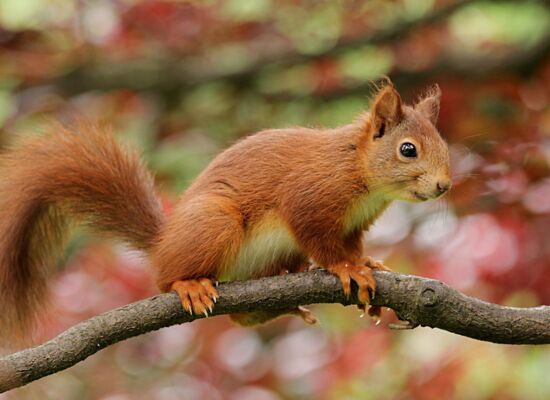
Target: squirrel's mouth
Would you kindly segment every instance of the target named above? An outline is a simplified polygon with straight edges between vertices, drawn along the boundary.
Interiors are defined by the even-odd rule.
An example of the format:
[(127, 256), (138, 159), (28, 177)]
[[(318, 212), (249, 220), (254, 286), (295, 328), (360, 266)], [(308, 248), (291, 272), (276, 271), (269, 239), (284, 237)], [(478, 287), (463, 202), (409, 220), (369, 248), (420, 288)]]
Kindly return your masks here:
[(427, 201), (429, 198), (429, 196), (427, 196), (418, 192), (414, 191), (413, 194), (415, 197), (421, 201)]

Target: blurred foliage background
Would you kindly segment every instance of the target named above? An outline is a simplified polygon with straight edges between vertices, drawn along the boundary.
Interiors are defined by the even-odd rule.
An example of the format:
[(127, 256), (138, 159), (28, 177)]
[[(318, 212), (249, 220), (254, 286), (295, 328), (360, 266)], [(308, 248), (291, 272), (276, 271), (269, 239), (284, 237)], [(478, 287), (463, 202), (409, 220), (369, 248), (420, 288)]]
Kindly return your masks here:
[[(518, 306), (550, 304), (550, 178), (550, 5), (546, 1), (404, 0), (385, 1), (241, 0), (170, 1), (136, 0), (0, 0), (0, 146), (6, 146), (16, 135), (40, 133), (52, 118), (68, 121), (80, 116), (113, 124), (122, 141), (135, 142), (156, 174), (168, 213), (178, 194), (218, 152), (242, 136), (264, 128), (298, 125), (333, 126), (346, 123), (368, 106), (374, 80), (388, 74), (409, 103), (429, 84), (437, 82), (443, 91), (439, 128), (452, 148), (454, 188), (448, 197), (432, 204), (394, 204), (369, 233), (367, 251), (397, 271), (437, 278), (464, 292), (492, 302)], [(1, 398), (126, 400), (133, 399), (224, 399), (237, 400), (318, 399), (550, 399), (550, 381), (547, 377), (550, 354), (549, 347), (514, 347), (479, 342), (429, 328), (400, 332), (388, 330), (389, 312), (377, 327), (351, 307), (321, 305), (314, 307), (323, 324), (309, 328), (297, 319), (285, 318), (257, 329), (241, 329), (222, 316), (166, 329), (111, 346), (74, 367)], [(119, 244), (79, 232), (70, 244), (54, 284), (53, 310), (49, 324), (38, 338), (45, 339), (88, 317), (155, 293), (146, 260)]]

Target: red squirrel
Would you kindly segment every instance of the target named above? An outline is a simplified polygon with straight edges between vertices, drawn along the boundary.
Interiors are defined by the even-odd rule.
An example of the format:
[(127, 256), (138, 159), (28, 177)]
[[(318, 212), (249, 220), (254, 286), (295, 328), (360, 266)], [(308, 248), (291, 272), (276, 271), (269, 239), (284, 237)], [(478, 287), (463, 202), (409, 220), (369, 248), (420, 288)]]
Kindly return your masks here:
[[(448, 147), (436, 129), (441, 92), (436, 85), (413, 106), (404, 105), (396, 89), (389, 82), (377, 92), (370, 109), (348, 125), (332, 129), (291, 128), (266, 130), (244, 138), (218, 155), (183, 194), (170, 216), (165, 216), (155, 191), (153, 178), (136, 153), (119, 145), (110, 132), (90, 124), (80, 124), (74, 130), (57, 125), (46, 135), (24, 139), (0, 157), (0, 328), (2, 335), (23, 333), (44, 304), (51, 267), (64, 245), (70, 216), (85, 222), (93, 229), (111, 234), (146, 252), (150, 259), (158, 287), (163, 292), (176, 291), (184, 309), (191, 313), (207, 315), (215, 305), (218, 295), (214, 282), (218, 280), (242, 280), (299, 271), (311, 260), (340, 278), (345, 293), (349, 296), (351, 279), (357, 283), (360, 302), (368, 303), (376, 287), (371, 271), (385, 266), (363, 255), (362, 235), (393, 200), (422, 201), (439, 197), (451, 187)], [(264, 322), (282, 313), (259, 312), (234, 315), (233, 319), (244, 325)], [(309, 323), (316, 320), (306, 308), (285, 311), (300, 315)]]

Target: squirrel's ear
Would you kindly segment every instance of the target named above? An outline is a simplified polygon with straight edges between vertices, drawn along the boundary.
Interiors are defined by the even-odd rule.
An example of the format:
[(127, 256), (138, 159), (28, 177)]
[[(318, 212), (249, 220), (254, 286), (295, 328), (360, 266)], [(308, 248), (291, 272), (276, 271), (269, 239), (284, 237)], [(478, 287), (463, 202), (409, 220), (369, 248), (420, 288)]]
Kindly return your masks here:
[(403, 117), (403, 112), (401, 98), (399, 94), (391, 84), (389, 84), (381, 89), (374, 100), (371, 113), (375, 139), (383, 136), (387, 128), (400, 122)]
[(435, 125), (437, 121), (439, 113), (440, 107), (441, 90), (437, 84), (429, 89), (427, 93), (413, 108), (418, 111), (427, 118)]

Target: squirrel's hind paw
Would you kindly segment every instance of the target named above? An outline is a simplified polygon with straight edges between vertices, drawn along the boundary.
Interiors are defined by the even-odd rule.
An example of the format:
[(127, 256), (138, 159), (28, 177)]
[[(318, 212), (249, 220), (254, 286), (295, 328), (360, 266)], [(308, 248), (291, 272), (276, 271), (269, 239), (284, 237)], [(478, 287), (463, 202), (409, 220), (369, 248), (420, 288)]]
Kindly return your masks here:
[(319, 323), (319, 321), (312, 311), (307, 308), (302, 306), (298, 306), (295, 310), (292, 311), (292, 314), (298, 316), (304, 320), (304, 322), (310, 325), (314, 325)]
[(390, 272), (392, 271), (389, 267), (385, 266), (382, 262), (378, 261), (373, 258), (369, 256), (365, 256), (360, 260), (360, 264), (364, 265), (368, 267), (373, 270), (387, 271)]

